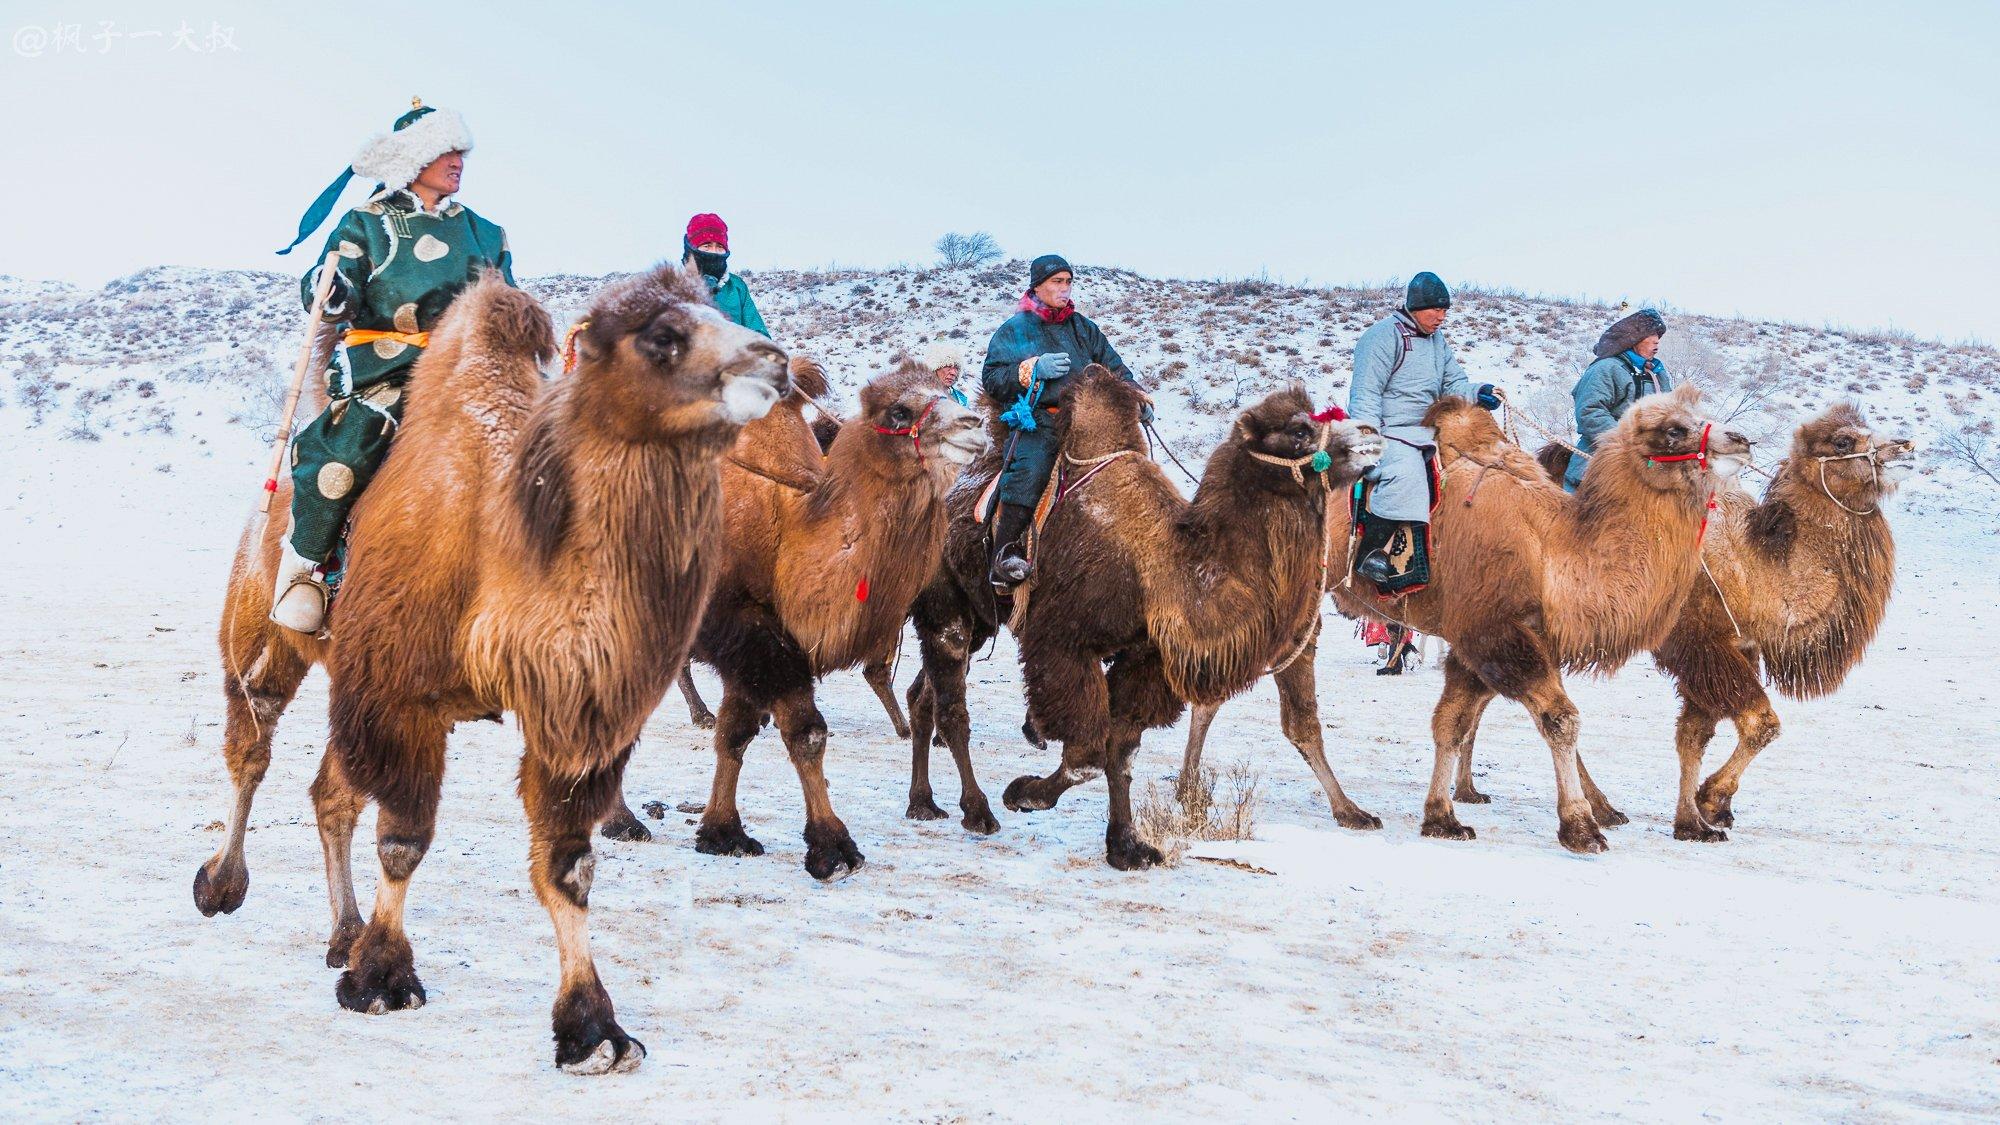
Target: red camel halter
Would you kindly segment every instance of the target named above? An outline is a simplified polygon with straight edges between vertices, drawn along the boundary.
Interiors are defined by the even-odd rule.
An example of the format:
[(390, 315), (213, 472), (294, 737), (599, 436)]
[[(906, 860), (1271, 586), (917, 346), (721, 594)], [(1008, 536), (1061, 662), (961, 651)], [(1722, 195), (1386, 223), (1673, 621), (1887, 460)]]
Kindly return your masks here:
[(872, 426), (876, 433), (893, 436), (911, 436), (916, 457), (920, 466), (925, 464), (921, 446), (923, 424), (944, 396), (940, 394), (931, 401), (909, 426), (898, 428), (878, 426)]
[[(1646, 460), (1655, 464), (1662, 464), (1695, 461), (1704, 473), (1709, 469), (1708, 451), (1712, 423), (1704, 425), (1697, 450), (1689, 453), (1670, 455), (1645, 455)], [(1711, 514), (1718, 508), (1716, 494), (1712, 489), (1705, 502), (1702, 520), (1697, 534), (1696, 549), (1700, 549)]]

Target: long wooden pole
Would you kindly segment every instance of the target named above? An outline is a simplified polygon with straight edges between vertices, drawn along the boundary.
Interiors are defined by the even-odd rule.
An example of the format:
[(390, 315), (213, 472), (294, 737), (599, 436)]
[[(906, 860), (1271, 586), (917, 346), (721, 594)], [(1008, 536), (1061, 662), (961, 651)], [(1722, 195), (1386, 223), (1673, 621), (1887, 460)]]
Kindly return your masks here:
[(290, 443), (293, 420), (319, 337), (324, 327), (322, 320), (324, 309), (332, 288), (335, 272), (340, 256), (338, 250), (328, 251), (323, 261), (311, 306), (305, 320), (303, 338), (292, 381), (284, 404), (267, 474), (262, 486), (259, 505), (260, 513), (268, 513), (284, 463), (285, 451)]

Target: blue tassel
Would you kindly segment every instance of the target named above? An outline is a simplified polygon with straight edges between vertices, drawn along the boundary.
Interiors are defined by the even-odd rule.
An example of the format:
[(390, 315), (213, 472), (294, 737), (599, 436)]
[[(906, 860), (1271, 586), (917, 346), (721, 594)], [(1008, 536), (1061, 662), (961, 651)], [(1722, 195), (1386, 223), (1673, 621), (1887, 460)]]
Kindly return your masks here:
[(352, 168), (343, 171), (312, 203), (300, 220), (297, 237), (289, 246), (275, 253), (285, 255), (312, 235), (325, 221), (332, 211), (340, 195), (354, 176)]
[(1017, 400), (999, 416), (1001, 421), (1013, 429), (1019, 431), (1034, 431), (1039, 427), (1034, 417), (1034, 411), (1043, 388), (1043, 382), (1038, 378), (1033, 380), (1027, 394)]

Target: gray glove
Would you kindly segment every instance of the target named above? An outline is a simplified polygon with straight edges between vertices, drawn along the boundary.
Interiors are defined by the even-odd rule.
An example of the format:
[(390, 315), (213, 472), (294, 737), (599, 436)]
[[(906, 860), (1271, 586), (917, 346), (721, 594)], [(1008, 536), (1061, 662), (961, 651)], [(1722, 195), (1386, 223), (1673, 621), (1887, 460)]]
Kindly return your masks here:
[(1044, 354), (1038, 357), (1032, 371), (1032, 377), (1037, 380), (1045, 381), (1062, 378), (1069, 374), (1072, 366), (1070, 357), (1065, 353), (1052, 353)]

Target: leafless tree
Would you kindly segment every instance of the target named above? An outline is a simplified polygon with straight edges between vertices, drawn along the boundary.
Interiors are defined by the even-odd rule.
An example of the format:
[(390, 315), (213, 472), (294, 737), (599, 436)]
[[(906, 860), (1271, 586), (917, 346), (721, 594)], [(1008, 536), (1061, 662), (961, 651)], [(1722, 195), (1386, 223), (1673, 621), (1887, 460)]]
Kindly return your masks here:
[(1002, 256), (1002, 251), (993, 236), (985, 231), (970, 233), (949, 232), (941, 236), (934, 245), (942, 266), (946, 268), (970, 267), (997, 260)]
[(1991, 419), (1980, 419), (1963, 423), (1942, 433), (1938, 443), (1939, 452), (1948, 460), (1962, 465), (1980, 474), (1996, 485), (2000, 485), (2000, 454), (1996, 454), (1992, 447), (1994, 424)]

